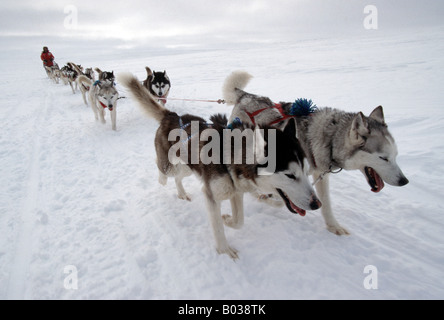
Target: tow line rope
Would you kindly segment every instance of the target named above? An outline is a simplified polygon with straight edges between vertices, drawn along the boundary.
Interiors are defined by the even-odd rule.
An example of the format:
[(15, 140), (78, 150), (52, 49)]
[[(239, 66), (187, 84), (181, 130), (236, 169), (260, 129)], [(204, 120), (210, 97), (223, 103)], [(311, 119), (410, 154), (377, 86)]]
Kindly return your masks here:
[(190, 99), (172, 98), (166, 98), (169, 100), (182, 101), (199, 102), (208, 102), (213, 103), (224, 104), (226, 103), (225, 100), (221, 99), (217, 100), (212, 100), (194, 99)]

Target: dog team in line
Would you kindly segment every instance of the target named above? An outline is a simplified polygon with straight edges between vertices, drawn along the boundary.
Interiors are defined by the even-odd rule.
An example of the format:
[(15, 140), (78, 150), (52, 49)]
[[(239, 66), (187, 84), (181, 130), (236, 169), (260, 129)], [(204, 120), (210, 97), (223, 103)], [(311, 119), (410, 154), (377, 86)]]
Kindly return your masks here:
[[(84, 69), (81, 65), (69, 62), (61, 69), (54, 61), (54, 57), (47, 47), (45, 46), (41, 55), (41, 59), (48, 77), (58, 84), (61, 80), (65, 85), (69, 84), (74, 95), (78, 89), (82, 95), (84, 103), (88, 106), (88, 99), (96, 120), (100, 120), (101, 123), (105, 124), (105, 110), (109, 110), (113, 130), (116, 130), (117, 107), (117, 103), (119, 99), (119, 94), (116, 88), (114, 72), (103, 71), (98, 68), (88, 68)], [(171, 84), (166, 71), (162, 72), (153, 72), (150, 68), (146, 67), (147, 77), (143, 84), (161, 103), (165, 104), (168, 96)], [(98, 74), (98, 80), (95, 79), (95, 70)]]
[[(118, 74), (117, 80), (124, 86), (146, 115), (160, 123), (155, 136), (155, 145), (160, 184), (166, 185), (168, 178), (174, 178), (179, 199), (191, 201), (191, 196), (186, 192), (181, 180), (193, 174), (202, 181), (204, 198), (218, 253), (227, 255), (234, 260), (239, 258), (238, 250), (228, 244), (224, 230), (224, 226), (240, 230), (244, 222), (244, 193), (250, 193), (261, 202), (277, 208), (286, 207), (291, 213), (305, 216), (307, 210), (321, 210), (327, 229), (337, 235), (349, 235), (349, 231), (338, 223), (334, 215), (330, 198), (329, 183), (330, 176), (343, 170), (360, 170), (373, 192), (378, 193), (383, 189), (386, 183), (392, 186), (404, 186), (410, 183), (396, 162), (398, 152), (395, 140), (388, 130), (382, 106), (377, 107), (367, 117), (361, 112), (348, 112), (331, 108), (310, 108), (301, 115), (299, 101), (274, 103), (269, 98), (244, 91), (252, 76), (244, 71), (234, 71), (226, 78), (222, 88), (224, 101), (233, 107), (230, 118), (223, 114), (212, 115), (209, 122), (197, 115), (185, 114), (180, 115), (167, 109), (165, 105), (171, 84), (165, 72), (159, 74), (160, 82), (155, 80), (158, 75), (147, 68), (148, 77), (143, 83), (131, 73)], [(220, 139), (200, 139), (196, 143), (192, 129), (197, 127), (202, 135), (208, 128), (222, 136), (226, 130), (242, 132), (249, 130), (254, 132), (255, 141), (254, 148), (255, 157), (253, 162), (215, 161), (208, 163), (190, 161), (192, 156), (192, 143), (199, 152), (218, 151), (222, 158), (227, 142)], [(114, 74), (95, 69), (99, 74), (98, 82), (88, 76), (88, 71), (72, 63), (67, 64), (70, 73), (66, 73), (69, 84), (74, 83), (89, 93), (90, 103), (94, 105), (96, 118), (103, 120), (103, 110), (109, 108), (115, 130), (115, 104), (119, 96), (114, 87)], [(186, 161), (172, 161), (171, 151), (177, 143), (187, 144)], [(231, 157), (246, 153), (248, 147), (245, 142), (237, 143), (230, 142)], [(258, 174), (266, 166), (265, 156), (269, 157), (274, 153), (274, 171), (267, 174)], [(232, 213), (228, 215), (221, 212), (221, 202), (225, 200), (230, 200)], [(168, 139), (173, 130), (179, 130), (186, 134), (174, 139)], [(47, 73), (51, 78), (58, 77), (64, 81), (62, 76), (53, 76), (59, 68), (53, 68)]]

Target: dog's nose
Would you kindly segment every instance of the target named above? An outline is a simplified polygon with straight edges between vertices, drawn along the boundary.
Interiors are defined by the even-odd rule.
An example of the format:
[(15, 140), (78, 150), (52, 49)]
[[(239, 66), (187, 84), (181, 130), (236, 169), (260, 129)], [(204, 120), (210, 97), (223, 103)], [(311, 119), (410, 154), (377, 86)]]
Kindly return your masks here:
[(312, 210), (316, 210), (320, 208), (321, 208), (322, 204), (318, 198), (316, 197), (318, 196), (312, 195), (310, 203), (310, 207)]
[(406, 177), (402, 177), (402, 179), (401, 177), (398, 183), (399, 186), (404, 186), (408, 184), (409, 182), (409, 181)]

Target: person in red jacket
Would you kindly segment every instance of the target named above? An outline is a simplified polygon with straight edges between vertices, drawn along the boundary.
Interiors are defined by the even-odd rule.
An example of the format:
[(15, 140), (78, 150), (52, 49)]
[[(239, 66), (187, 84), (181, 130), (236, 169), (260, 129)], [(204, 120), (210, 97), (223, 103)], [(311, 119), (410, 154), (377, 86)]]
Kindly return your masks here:
[(43, 47), (43, 51), (41, 54), (41, 59), (43, 62), (44, 66), (51, 67), (54, 65), (54, 58), (53, 54), (49, 51), (48, 47), (44, 46), (46, 47)]

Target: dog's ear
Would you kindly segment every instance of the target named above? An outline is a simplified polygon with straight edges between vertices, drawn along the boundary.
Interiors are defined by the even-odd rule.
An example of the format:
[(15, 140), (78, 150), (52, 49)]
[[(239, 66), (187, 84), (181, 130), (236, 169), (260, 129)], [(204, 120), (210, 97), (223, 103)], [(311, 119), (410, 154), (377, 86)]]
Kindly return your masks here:
[(289, 119), (289, 120), (285, 128), (284, 129), (284, 133), (289, 136), (292, 137), (296, 137), (296, 124), (294, 119)]
[(358, 146), (363, 146), (365, 143), (367, 138), (370, 133), (370, 131), (368, 127), (368, 122), (362, 112), (359, 112), (355, 117), (352, 123), (349, 135), (349, 137), (353, 145)]
[(386, 125), (385, 120), (383, 109), (383, 107), (382, 106), (378, 106), (370, 115), (369, 118), (371, 118), (375, 120), (384, 125)]

